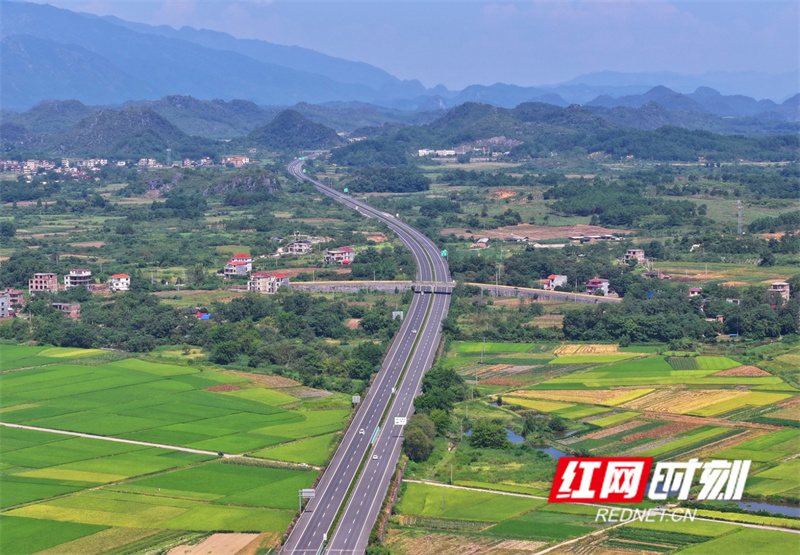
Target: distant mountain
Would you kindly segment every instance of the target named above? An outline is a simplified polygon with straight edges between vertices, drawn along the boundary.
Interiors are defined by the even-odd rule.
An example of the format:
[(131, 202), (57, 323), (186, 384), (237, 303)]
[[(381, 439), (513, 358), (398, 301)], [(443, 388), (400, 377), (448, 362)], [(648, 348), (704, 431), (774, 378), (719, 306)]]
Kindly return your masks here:
[(335, 131), (323, 125), (311, 121), (294, 110), (283, 110), (271, 122), (250, 132), (241, 142), (244, 144), (253, 145), (272, 150), (325, 149), (347, 143)]
[(42, 38), (21, 34), (3, 35), (0, 45), (2, 60), (0, 67), (0, 95), (4, 109), (25, 109), (45, 99), (65, 99), (78, 98), (87, 103), (100, 104), (119, 102), (125, 99), (151, 96), (155, 91), (148, 83), (130, 74), (117, 65), (100, 55), (74, 44), (65, 44)]
[(183, 27), (177, 30), (165, 25), (155, 26), (130, 22), (111, 16), (107, 16), (102, 19), (137, 32), (151, 34), (193, 43), (210, 49), (236, 52), (263, 63), (279, 65), (293, 69), (320, 75), (339, 82), (361, 85), (376, 90), (381, 96), (392, 97), (410, 97), (427, 93), (425, 88), (418, 80), (402, 81), (380, 68), (361, 62), (355, 62), (334, 57), (312, 50), (295, 46), (284, 46), (260, 40), (236, 38), (229, 34), (205, 29), (199, 30), (189, 27)]
[[(724, 94), (740, 94), (760, 98), (784, 99), (798, 93), (798, 86), (800, 82), (800, 69), (776, 75), (752, 71), (730, 72), (711, 72), (699, 75), (687, 75), (670, 72), (647, 72), (631, 73), (608, 71), (602, 71), (581, 75), (552, 88), (559, 88), (573, 86), (604, 87), (610, 89), (622, 87), (638, 87), (648, 89), (658, 85), (662, 85), (679, 92), (687, 93), (701, 87), (709, 87), (720, 91)], [(637, 94), (637, 91), (615, 92), (609, 90), (601, 94), (609, 94), (619, 96), (626, 94)]]
[[(3, 32), (32, 36), (36, 40), (4, 38), (13, 41), (3, 51), (3, 63), (0, 69), (4, 108), (26, 107), (50, 95), (58, 99), (76, 98), (84, 102), (119, 103), (138, 98), (155, 98), (172, 94), (188, 94), (199, 98), (246, 99), (269, 105), (290, 105), (299, 101), (318, 102), (334, 100), (373, 100), (381, 95), (366, 85), (341, 83), (325, 76), (260, 61), (233, 51), (217, 50), (186, 41), (150, 34), (138, 33), (110, 22), (41, 4), (3, 2)], [(66, 94), (58, 88), (58, 78), (74, 71), (75, 75)]]
[(703, 112), (723, 117), (732, 117), (751, 116), (764, 113), (774, 113), (776, 118), (782, 118), (786, 117), (779, 111), (779, 105), (770, 100), (764, 100), (758, 101), (752, 98), (740, 95), (723, 95), (719, 92), (708, 87), (699, 87), (693, 93), (687, 94), (678, 93), (664, 86), (656, 86), (642, 94), (630, 95), (614, 98), (607, 95), (600, 96), (585, 105), (590, 106), (599, 106), (608, 108), (623, 107), (637, 108), (649, 103), (654, 102), (668, 110), (692, 112)]

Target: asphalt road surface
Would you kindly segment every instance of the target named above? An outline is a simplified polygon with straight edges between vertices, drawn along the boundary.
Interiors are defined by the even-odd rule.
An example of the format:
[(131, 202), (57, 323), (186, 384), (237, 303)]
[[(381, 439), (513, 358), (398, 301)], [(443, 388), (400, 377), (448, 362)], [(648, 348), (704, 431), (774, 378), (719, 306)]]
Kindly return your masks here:
[[(417, 230), (393, 216), (311, 179), (302, 173), (303, 161), (297, 160), (289, 165), (288, 170), (299, 179), (312, 182), (320, 192), (359, 211), (364, 216), (379, 219), (395, 232), (412, 253), (417, 263), (417, 281), (431, 282), (415, 294), (403, 323), (378, 373), (316, 489), (316, 496), (308, 504), (292, 530), (281, 553), (285, 555), (328, 553), (337, 555), (363, 553), (398, 461), (402, 440), (402, 426), (394, 426), (394, 417), (408, 417), (413, 411), (413, 399), (418, 394), (423, 374), (431, 366), (440, 340), (442, 320), (446, 317), (450, 302), (451, 280), (446, 260), (433, 242)], [(342, 505), (344, 509), (332, 534), (331, 528)], [(363, 463), (363, 468), (351, 492), (351, 487)]]

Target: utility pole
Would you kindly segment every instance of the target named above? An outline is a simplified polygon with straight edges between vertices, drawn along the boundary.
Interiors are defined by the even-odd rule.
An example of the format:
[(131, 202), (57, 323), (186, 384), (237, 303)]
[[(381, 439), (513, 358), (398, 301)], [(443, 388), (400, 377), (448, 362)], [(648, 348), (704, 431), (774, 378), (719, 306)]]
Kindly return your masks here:
[(742, 234), (742, 202), (741, 200), (737, 200), (737, 234), (740, 235)]

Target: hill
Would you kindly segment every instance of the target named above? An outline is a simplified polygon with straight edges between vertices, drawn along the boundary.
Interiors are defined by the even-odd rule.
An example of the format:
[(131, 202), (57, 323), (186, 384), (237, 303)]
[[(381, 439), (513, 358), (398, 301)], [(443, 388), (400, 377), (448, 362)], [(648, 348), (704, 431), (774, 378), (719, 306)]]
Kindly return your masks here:
[[(676, 114), (652, 103), (640, 109), (616, 108), (612, 110), (571, 105), (565, 108), (542, 103), (524, 103), (513, 109), (498, 108), (484, 104), (467, 103), (453, 109), (444, 116), (428, 125), (407, 127), (344, 147), (333, 153), (332, 160), (337, 163), (356, 166), (393, 165), (414, 160), (411, 156), (417, 149), (466, 147), (496, 144), (503, 150), (509, 149), (513, 158), (547, 158), (561, 153), (584, 156), (588, 153), (598, 153), (618, 158), (629, 156), (645, 159), (671, 161), (696, 161), (700, 156), (712, 160), (756, 159), (763, 160), (795, 160), (798, 156), (798, 134), (760, 138), (718, 134), (669, 126), (669, 118)], [(642, 126), (633, 130), (630, 119)], [(707, 115), (715, 121), (722, 119)]]
[(346, 143), (335, 131), (321, 124), (313, 122), (294, 110), (289, 109), (281, 112), (269, 123), (250, 132), (241, 142), (273, 150), (325, 149)]
[(197, 157), (206, 152), (213, 154), (217, 148), (215, 143), (206, 139), (192, 138), (151, 109), (146, 107), (131, 107), (121, 110), (101, 110), (92, 113), (66, 132), (55, 136), (46, 141), (48, 151), (62, 155), (125, 158), (151, 157), (163, 160), (166, 148), (172, 148), (175, 158), (186, 156)]

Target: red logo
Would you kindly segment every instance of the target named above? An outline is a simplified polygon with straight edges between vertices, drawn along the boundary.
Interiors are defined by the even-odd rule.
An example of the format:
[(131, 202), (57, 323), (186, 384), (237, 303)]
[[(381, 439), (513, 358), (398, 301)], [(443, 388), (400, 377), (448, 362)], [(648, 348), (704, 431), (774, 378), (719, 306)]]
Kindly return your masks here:
[(613, 457), (591, 458), (575, 458), (566, 457), (559, 459), (555, 477), (548, 502), (597, 502), (620, 503), (637, 503), (643, 500), (647, 479), (653, 462), (653, 458), (619, 458)]

